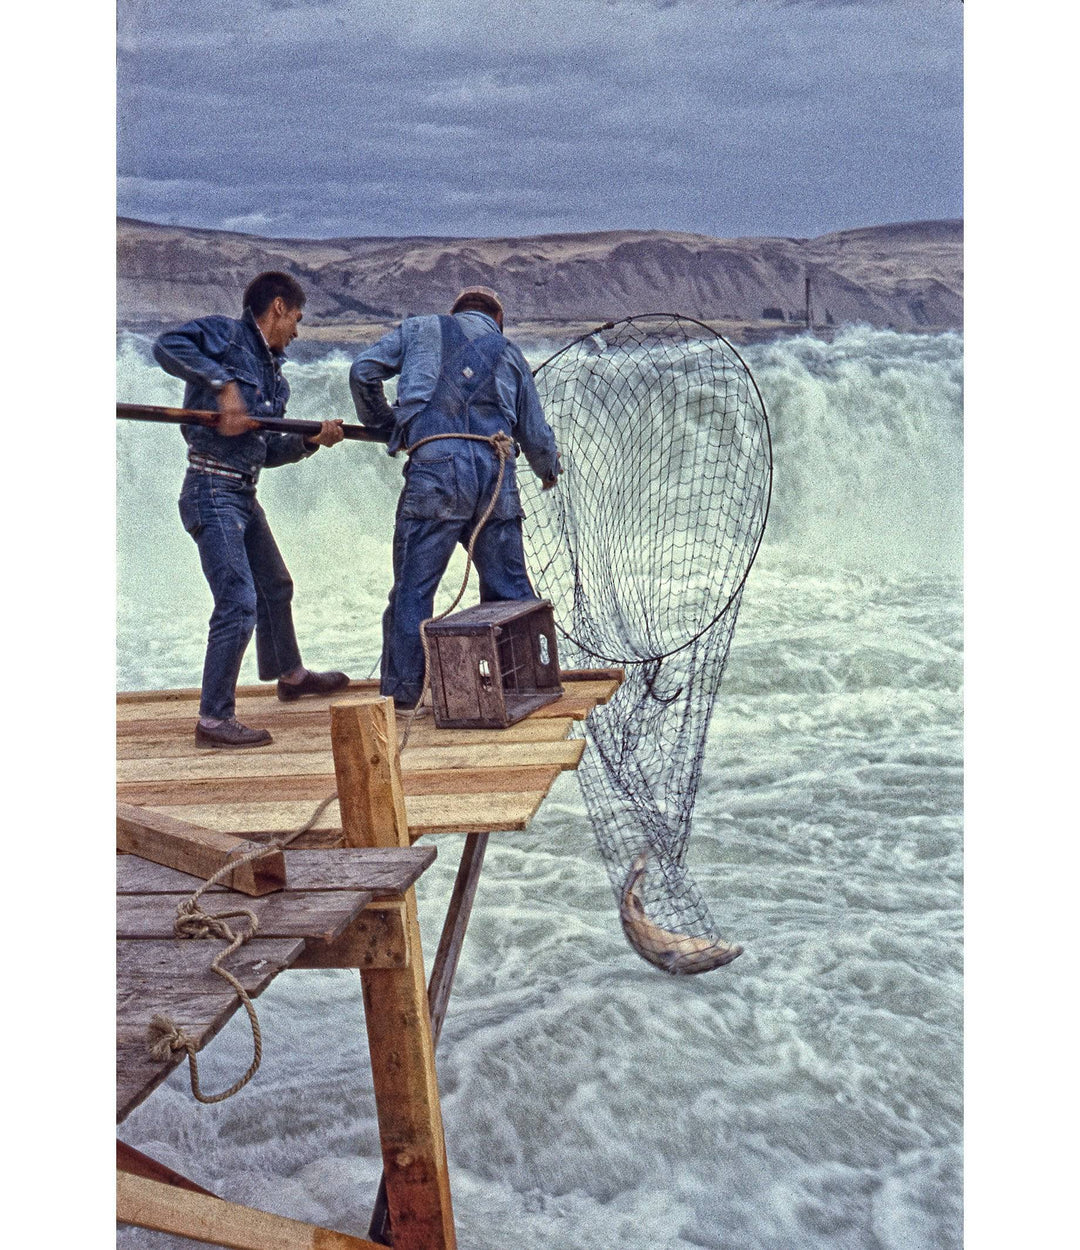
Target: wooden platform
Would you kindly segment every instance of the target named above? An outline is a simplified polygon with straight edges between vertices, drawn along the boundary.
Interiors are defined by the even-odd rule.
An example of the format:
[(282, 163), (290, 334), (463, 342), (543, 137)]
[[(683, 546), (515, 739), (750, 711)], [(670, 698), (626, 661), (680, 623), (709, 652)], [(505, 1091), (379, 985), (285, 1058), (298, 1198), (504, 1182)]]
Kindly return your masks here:
[[(212, 751), (194, 746), (193, 727), (198, 714), (198, 690), (120, 694), (117, 701), (117, 801), (149, 808), (204, 828), (255, 838), (284, 833), (303, 824), (318, 801), (336, 789), (328, 707), (377, 694), (377, 682), (356, 682), (333, 698), (278, 702), (272, 685), (239, 688), (236, 715), (243, 723), (270, 730), (275, 740), (269, 747), (240, 751)], [(583, 740), (569, 738), (572, 725), (613, 695), (622, 677), (616, 670), (563, 674), (564, 696), (507, 729), (437, 729), (427, 710), (416, 717), (400, 760), (410, 841), (426, 833), (509, 831), (525, 829), (561, 770), (576, 768), (584, 748)], [(335, 846), (341, 843), (341, 814), (335, 802), (296, 847)]]
[[(177, 940), (173, 931), (177, 905), (202, 885), (201, 879), (128, 855), (117, 856), (117, 1119), (121, 1120), (153, 1091), (186, 1056), (181, 1052), (165, 1063), (151, 1059), (146, 1045), (147, 1025), (158, 1011), (176, 1020), (201, 1050), (240, 1006), (238, 994), (209, 968), (211, 959), (227, 944), (221, 939)], [(213, 886), (203, 896), (207, 910), (214, 913), (243, 907), (258, 916), (259, 934), (229, 960), (229, 969), (253, 998), (280, 972), (306, 959), (309, 966), (348, 930), (356, 931), (361, 912), (377, 899), (393, 899), (409, 888), (435, 858), (435, 848), (419, 847), (389, 851), (365, 847), (290, 853), (286, 888), (257, 898)], [(405, 959), (386, 921), (387, 909), (375, 909), (364, 920), (370, 944), (367, 967), (404, 965)]]
[[(123, 1119), (182, 1059), (157, 1064), (147, 1053), (147, 1025), (158, 1011), (171, 1017), (202, 1048), (241, 1004), (237, 993), (208, 967), (222, 941), (178, 939), (172, 931), (177, 905), (248, 842), (290, 834), (307, 823), (320, 801), (336, 796), (307, 833), (225, 878), (236, 889), (207, 888), (201, 902), (210, 913), (241, 906), (259, 916), (258, 934), (229, 959), (229, 969), (254, 997), (285, 967), (353, 968), (360, 972), (385, 1176), (370, 1226), (374, 1241), (407, 1250), (455, 1250), (456, 1244), (434, 1054), (490, 831), (524, 829), (561, 771), (578, 766), (585, 743), (570, 736), (574, 723), (613, 695), (623, 677), (618, 669), (563, 673), (564, 696), (506, 729), (436, 729), (429, 712), (413, 718), (404, 751), (397, 744), (403, 726), (373, 682), (356, 682), (332, 698), (280, 703), (272, 685), (238, 690), (237, 717), (274, 734), (271, 746), (245, 751), (212, 751), (194, 746), (198, 690), (121, 694), (117, 702), (117, 829), (118, 855), (118, 1118)], [(242, 1250), (369, 1250), (375, 1243), (225, 1202), (120, 1142), (118, 1160), (118, 1219)], [(434, 848), (410, 845), (423, 833), (466, 832), (467, 838), (428, 986), (412, 884), (436, 856)]]

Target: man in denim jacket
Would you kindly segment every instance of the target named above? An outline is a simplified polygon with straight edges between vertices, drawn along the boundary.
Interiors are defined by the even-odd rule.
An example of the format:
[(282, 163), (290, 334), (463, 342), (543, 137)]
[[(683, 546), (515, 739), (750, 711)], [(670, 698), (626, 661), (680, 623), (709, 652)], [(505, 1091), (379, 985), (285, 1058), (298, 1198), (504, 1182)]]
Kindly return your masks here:
[(277, 697), (287, 702), (308, 694), (326, 695), (349, 685), (343, 672), (312, 673), (302, 665), (291, 613), (293, 584), (255, 492), (260, 470), (305, 459), (319, 448), (342, 441), (341, 421), (325, 421), (315, 436), (267, 432), (253, 418), (283, 416), (290, 388), (280, 368), (287, 345), (296, 337), (305, 297), (301, 286), (287, 273), (269, 272), (258, 275), (245, 290), (241, 320), (216, 315), (193, 321), (160, 336), (152, 349), (161, 368), (185, 381), (184, 407), (219, 411), (216, 426), (181, 425), (188, 447), (188, 466), (179, 501), (182, 522), (195, 541), (215, 605), (210, 621), (195, 740), (202, 747), (257, 747), (273, 741), (269, 731), (247, 727), (235, 720), (235, 689), (246, 646), (255, 631), (260, 680), (277, 680)]
[[(461, 292), (448, 315), (411, 317), (356, 358), (350, 372), (350, 387), (361, 422), (389, 435), (389, 454), (404, 446), (410, 453), (397, 512), (393, 551), (394, 582), (384, 616), (381, 691), (403, 709), (416, 705), (425, 679), (420, 623), (432, 615), (435, 593), (458, 541), (465, 546), (491, 499), (497, 481), (498, 459), (492, 445), (454, 437), (416, 446), (431, 435), (468, 433), (489, 436), (501, 432), (515, 441), (546, 489), (554, 485), (560, 469), (553, 432), (544, 418), (532, 375), (521, 351), (502, 335), (503, 309), (496, 293), (478, 286)], [(482, 601), (535, 598), (525, 567), (516, 465), (511, 457), (492, 514), (477, 538), (474, 553)], [(399, 374), (395, 406), (386, 404), (382, 382)]]

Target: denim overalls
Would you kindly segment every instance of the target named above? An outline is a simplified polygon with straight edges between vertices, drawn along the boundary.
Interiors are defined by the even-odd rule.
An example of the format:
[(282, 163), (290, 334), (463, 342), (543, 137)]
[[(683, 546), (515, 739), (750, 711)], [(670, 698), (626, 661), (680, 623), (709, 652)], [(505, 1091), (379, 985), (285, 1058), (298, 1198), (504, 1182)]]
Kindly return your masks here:
[[(394, 583), (383, 620), (382, 694), (410, 706), (420, 697), (424, 671), (420, 623), (432, 615), (436, 591), (458, 541), (467, 546), (472, 530), (490, 501), (498, 477), (498, 459), (491, 445), (464, 439), (440, 439), (417, 448), (404, 468), (405, 485), (398, 503), (393, 552)], [(403, 440), (407, 448), (434, 434), (465, 433), (484, 435), (513, 434), (500, 408), (495, 388), (495, 369), (508, 342), (496, 329), (470, 341), (454, 316), (442, 316), (440, 372), (429, 403), (408, 421)], [(503, 483), (492, 514), (477, 539), (474, 554), (482, 601), (535, 598), (525, 567), (515, 463), (511, 457), (506, 463)]]

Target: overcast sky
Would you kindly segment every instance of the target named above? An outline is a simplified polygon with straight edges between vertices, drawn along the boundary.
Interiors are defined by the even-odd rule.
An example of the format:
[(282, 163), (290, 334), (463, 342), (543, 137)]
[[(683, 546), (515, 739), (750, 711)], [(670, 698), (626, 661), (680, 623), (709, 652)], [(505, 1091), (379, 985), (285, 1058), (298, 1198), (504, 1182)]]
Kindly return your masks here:
[(281, 236), (410, 235), (486, 236), (628, 228), (684, 230), (721, 237), (752, 235), (811, 236), (860, 225), (962, 216), (962, 4), (955, 0), (381, 0), (119, 0), (119, 213), (144, 219)]

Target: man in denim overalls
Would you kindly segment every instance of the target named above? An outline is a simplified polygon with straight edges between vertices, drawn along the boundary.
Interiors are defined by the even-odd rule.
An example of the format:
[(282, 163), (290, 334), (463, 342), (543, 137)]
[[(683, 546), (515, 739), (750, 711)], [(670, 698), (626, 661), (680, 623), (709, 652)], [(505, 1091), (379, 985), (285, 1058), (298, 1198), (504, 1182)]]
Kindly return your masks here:
[[(411, 317), (360, 355), (351, 367), (350, 386), (361, 422), (389, 435), (388, 452), (413, 449), (403, 470), (405, 482), (398, 504), (393, 551), (394, 582), (383, 621), (381, 692), (401, 708), (414, 707), (421, 694), (425, 669), (419, 625), (432, 616), (436, 591), (458, 541), (466, 546), (496, 487), (500, 462), (491, 444), (452, 437), (417, 445), (436, 434), (506, 435), (518, 445), (546, 489), (554, 485), (560, 469), (554, 436), (544, 417), (532, 375), (521, 351), (502, 334), (503, 308), (494, 291), (475, 286), (460, 293), (449, 315)], [(510, 457), (492, 514), (478, 535), (474, 551), (482, 601), (536, 598), (525, 568), (519, 498), (514, 460)], [(399, 374), (395, 406), (386, 404), (382, 382)]]
[(280, 369), (285, 350), (296, 334), (306, 296), (298, 283), (288, 274), (267, 271), (254, 279), (244, 292), (242, 319), (214, 316), (193, 321), (160, 336), (152, 349), (161, 368), (185, 381), (184, 408), (219, 411), (216, 426), (181, 425), (188, 447), (188, 466), (179, 501), (182, 522), (198, 546), (201, 564), (214, 597), (203, 674), (196, 744), (203, 747), (258, 747), (273, 741), (268, 730), (250, 728), (235, 720), (235, 689), (246, 646), (255, 631), (260, 680), (277, 680), (277, 697), (287, 702), (305, 695), (325, 695), (348, 686), (349, 678), (342, 672), (312, 673), (302, 665), (291, 613), (293, 584), (255, 492), (260, 469), (298, 461), (342, 440), (341, 420), (323, 422), (318, 435), (271, 433), (259, 427), (256, 417), (279, 418), (284, 414), (290, 388)]

